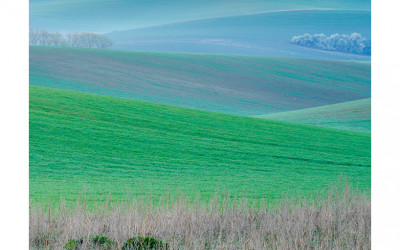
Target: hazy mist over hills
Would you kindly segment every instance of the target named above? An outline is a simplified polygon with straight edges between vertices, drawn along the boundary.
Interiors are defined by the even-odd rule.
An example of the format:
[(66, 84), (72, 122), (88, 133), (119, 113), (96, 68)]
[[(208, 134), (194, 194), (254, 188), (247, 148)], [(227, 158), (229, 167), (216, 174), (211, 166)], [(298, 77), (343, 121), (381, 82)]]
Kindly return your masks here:
[(107, 34), (114, 42), (112, 48), (117, 49), (144, 51), (188, 52), (201, 53), (288, 57), (339, 60), (370, 60), (369, 56), (324, 51), (302, 47), (290, 42), (293, 37), (305, 34), (323, 34), (327, 36), (337, 33), (347, 35), (354, 33), (360, 34), (368, 40), (371, 35), (371, 13), (369, 0), (336, 1), (304, 0), (297, 1), (291, 0), (274, 1), (256, 0), (219, 0), (215, 1), (181, 0), (170, 1), (156, 0), (136, 0), (132, 1), (122, 0), (113, 1), (107, 0), (58, 0), (54, 1), (44, 0), (30, 0), (30, 28), (45, 29), (51, 32), (60, 32), (65, 34), (71, 32), (95, 32)]
[(281, 11), (221, 18), (208, 19), (196, 21), (176, 23), (145, 28), (114, 32), (108, 34), (114, 42), (113, 48), (148, 51), (167, 51), (224, 54), (237, 54), (263, 56), (290, 57), (341, 60), (370, 60), (370, 57), (346, 53), (336, 53), (302, 47), (290, 42), (293, 36), (303, 35), (304, 33), (333, 35), (337, 33), (344, 34), (350, 34), (357, 32), (367, 39), (371, 38), (371, 11), (335, 10), (305, 10), (303, 11)]
[(106, 0), (30, 0), (30, 28), (41, 28), (56, 31), (81, 31), (110, 32), (116, 30), (122, 30), (139, 28), (178, 22), (241, 15), (280, 10), (309, 9), (357, 9), (370, 10), (371, 0), (354, 0), (350, 1), (338, 0), (332, 1), (310, 0), (302, 0), (298, 1), (290, 0), (273, 1), (257, 0), (241, 1), (243, 0), (205, 0), (201, 1), (193, 0), (176, 0), (172, 1), (154, 0), (118, 0), (114, 1)]

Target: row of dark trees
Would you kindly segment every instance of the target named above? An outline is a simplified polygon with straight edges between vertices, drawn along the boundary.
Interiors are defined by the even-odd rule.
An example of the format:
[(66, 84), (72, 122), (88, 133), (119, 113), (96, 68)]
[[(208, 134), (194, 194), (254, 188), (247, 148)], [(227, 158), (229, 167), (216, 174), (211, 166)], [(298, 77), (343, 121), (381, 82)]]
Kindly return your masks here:
[(45, 30), (31, 29), (29, 33), (29, 43), (32, 45), (57, 46), (77, 47), (88, 48), (107, 48), (111, 47), (113, 43), (111, 39), (105, 35), (100, 34), (91, 32), (78, 32), (62, 34), (58, 32), (49, 32)]
[(334, 34), (330, 36), (326, 36), (325, 34), (317, 34), (311, 35), (307, 33), (299, 36), (294, 36), (290, 42), (303, 46), (315, 48), (325, 50), (342, 52), (349, 53), (365, 55), (371, 55), (371, 41), (361, 36), (361, 34), (353, 33), (349, 35), (343, 34)]

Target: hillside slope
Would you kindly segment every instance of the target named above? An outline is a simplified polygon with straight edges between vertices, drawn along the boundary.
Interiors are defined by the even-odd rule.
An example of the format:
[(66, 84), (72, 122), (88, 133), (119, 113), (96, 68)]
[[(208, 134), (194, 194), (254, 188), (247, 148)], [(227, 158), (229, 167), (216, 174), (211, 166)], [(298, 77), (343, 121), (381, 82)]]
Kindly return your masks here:
[(223, 54), (237, 54), (263, 56), (308, 58), (338, 60), (370, 60), (370, 56), (364, 56), (318, 50), (295, 45), (290, 42), (293, 36), (303, 35), (304, 33), (315, 34), (323, 33), (329, 36), (336, 33), (345, 34), (359, 33), (367, 39), (371, 39), (371, 12), (360, 10), (299, 10), (297, 11), (281, 11), (202, 20), (190, 22), (184, 22), (145, 28), (114, 32), (107, 35), (115, 42), (113, 48), (148, 51), (198, 52), (204, 53)]
[(307, 192), (318, 190), (335, 181), (342, 174), (366, 188), (370, 187), (371, 166), (370, 161), (370, 134), (336, 130), (271, 121), (261, 119), (194, 110), (177, 107), (112, 97), (33, 86), (30, 86), (30, 154), (30, 198), (39, 200), (51, 198), (55, 201), (62, 196), (68, 199), (76, 197), (82, 190), (84, 186), (89, 193), (96, 194), (112, 193), (114, 197), (124, 197), (128, 191), (157, 195), (169, 189), (179, 188), (183, 192), (192, 197), (198, 193), (208, 196), (213, 194), (216, 189), (229, 190), (231, 194), (246, 195), (253, 198), (270, 198), (279, 197), (296, 190)]
[(242, 115), (256, 115), (295, 110), (367, 98), (371, 97), (370, 74), (370, 63), (364, 63), (301, 59), (256, 57), (246, 56), (190, 54), (186, 53), (141, 52), (89, 49), (45, 47), (30, 47), (30, 84), (40, 86), (94, 93), (181, 106), (192, 108)]
[(35, 28), (42, 28), (63, 31), (88, 31), (105, 32), (115, 30), (121, 30), (169, 23), (237, 15), (266, 11), (298, 9), (332, 8), (345, 9), (371, 9), (371, 0), (335, 0), (331, 1), (311, 0), (271, 0), (267, 1), (263, 0), (254, 0), (250, 1), (236, 0), (220, 0), (216, 1), (210, 0), (195, 1), (191, 0), (175, 0), (166, 2), (162, 0), (145, 0), (147, 1), (117, 0), (110, 1), (104, 0), (71, 0), (67, 1), (53, 0), (29, 0), (30, 27)]
[(264, 115), (255, 116), (255, 117), (282, 121), (326, 127), (353, 130), (364, 131), (366, 132), (371, 131), (371, 98), (330, 105), (307, 109)]

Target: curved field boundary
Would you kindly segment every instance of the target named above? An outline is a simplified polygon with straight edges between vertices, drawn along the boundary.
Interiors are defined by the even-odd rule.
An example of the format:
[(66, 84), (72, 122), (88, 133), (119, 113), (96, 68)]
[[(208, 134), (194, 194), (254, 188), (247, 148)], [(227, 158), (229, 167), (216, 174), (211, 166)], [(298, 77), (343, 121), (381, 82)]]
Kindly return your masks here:
[(324, 127), (371, 132), (371, 98), (324, 106), (313, 108), (279, 113), (255, 116), (255, 117), (273, 120), (284, 121), (303, 124), (314, 125)]
[(139, 52), (112, 50), (45, 47), (30, 47), (30, 84), (34, 85), (135, 99), (219, 112), (243, 115), (256, 115), (296, 110), (367, 98), (371, 97), (370, 64), (353, 62), (243, 56), (152, 52)]
[(371, 177), (371, 162), (370, 134), (366, 133), (331, 129), (204, 111), (98, 95), (33, 86), (30, 89), (30, 197), (34, 200), (52, 199), (56, 202), (61, 196), (68, 200), (74, 200), (85, 186), (88, 193), (100, 195), (111, 193), (118, 199), (127, 195), (129, 190), (146, 195), (158, 195), (168, 190), (179, 191), (191, 197), (201, 194), (210, 197), (216, 189), (251, 198), (263, 198), (272, 199), (284, 196), (290, 192), (301, 191), (306, 193), (321, 190), (334, 182), (341, 174), (348, 177), (363, 188), (369, 188)]

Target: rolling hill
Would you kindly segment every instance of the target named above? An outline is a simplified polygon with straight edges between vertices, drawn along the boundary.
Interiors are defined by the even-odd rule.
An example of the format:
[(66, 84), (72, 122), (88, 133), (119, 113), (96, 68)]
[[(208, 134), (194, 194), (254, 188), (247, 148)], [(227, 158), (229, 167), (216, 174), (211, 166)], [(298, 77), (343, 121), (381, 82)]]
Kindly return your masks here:
[(371, 131), (371, 98), (359, 100), (313, 108), (286, 112), (255, 116), (256, 117), (274, 120), (285, 121), (295, 123), (313, 125), (324, 127), (337, 128), (341, 129), (354, 130), (369, 132)]
[(115, 197), (125, 197), (128, 191), (150, 195), (157, 195), (168, 190), (178, 189), (190, 197), (199, 194), (206, 196), (212, 195), (216, 189), (229, 190), (231, 194), (245, 195), (251, 198), (276, 198), (295, 191), (310, 192), (319, 190), (337, 180), (338, 176), (342, 174), (349, 177), (363, 188), (369, 188), (371, 176), (370, 134), (350, 131), (328, 129), (212, 112), (195, 110), (172, 106), (99, 95), (34, 86), (30, 86), (30, 112), (29, 123), (30, 197), (34, 200), (57, 200), (61, 197), (73, 200), (85, 188), (88, 193), (97, 195), (111, 193)]
[(279, 11), (219, 18), (176, 23), (151, 27), (112, 32), (107, 35), (114, 41), (114, 48), (144, 51), (196, 52), (201, 53), (226, 54), (237, 54), (261, 56), (290, 57), (339, 60), (370, 60), (370, 56), (365, 56), (325, 51), (298, 46), (290, 42), (293, 36), (303, 35), (304, 33), (315, 34), (323, 33), (329, 36), (336, 33), (345, 34), (359, 33), (367, 39), (371, 39), (371, 12), (367, 10), (298, 10), (294, 11)]
[(219, 112), (243, 115), (256, 115), (296, 110), (367, 98), (371, 97), (370, 74), (370, 63), (286, 58), (178, 53), (148, 52), (139, 52), (111, 50), (47, 47), (30, 46), (30, 84), (34, 85), (135, 99)]
[(340, 0), (329, 1), (311, 0), (300, 0), (296, 1), (292, 0), (269, 1), (259, 0), (246, 1), (238, 0), (220, 0), (216, 1), (208, 0), (197, 1), (191, 0), (176, 0), (167, 2), (160, 0), (115, 0), (111, 1), (103, 0), (29, 0), (30, 28), (42, 28), (60, 31), (86, 31), (105, 32), (115, 30), (120, 30), (137, 28), (170, 23), (228, 16), (240, 15), (258, 12), (280, 10), (325, 8), (348, 9), (371, 9), (371, 0), (352, 0), (348, 1)]

